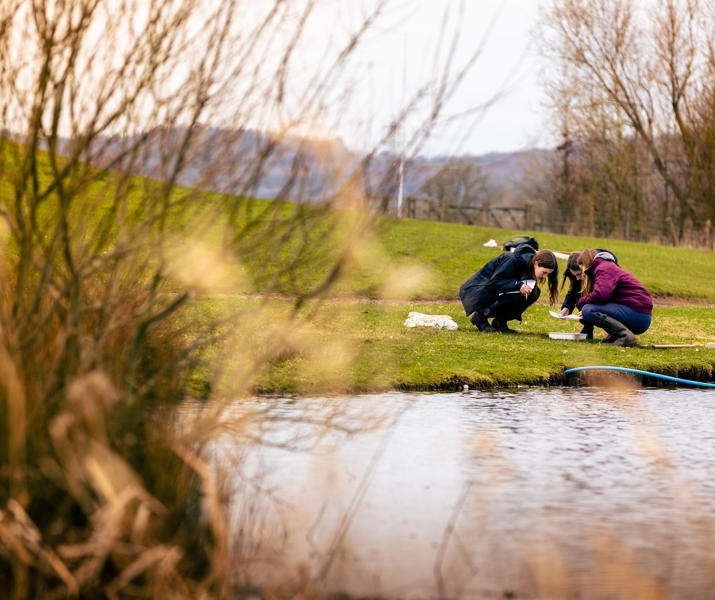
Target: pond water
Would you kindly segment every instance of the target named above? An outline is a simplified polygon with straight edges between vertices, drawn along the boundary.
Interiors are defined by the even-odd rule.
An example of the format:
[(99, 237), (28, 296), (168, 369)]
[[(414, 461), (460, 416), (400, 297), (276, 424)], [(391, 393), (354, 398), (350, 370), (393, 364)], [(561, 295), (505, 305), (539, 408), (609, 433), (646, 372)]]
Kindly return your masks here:
[(242, 423), (240, 432), (223, 435), (213, 448), (215, 462), (232, 469), (233, 488), (225, 492), (231, 503), (231, 539), (237, 578), (258, 584), (390, 598), (712, 598), (715, 587), (715, 392), (707, 390), (581, 387), (452, 393), (394, 393), (343, 398), (261, 399), (234, 408)]

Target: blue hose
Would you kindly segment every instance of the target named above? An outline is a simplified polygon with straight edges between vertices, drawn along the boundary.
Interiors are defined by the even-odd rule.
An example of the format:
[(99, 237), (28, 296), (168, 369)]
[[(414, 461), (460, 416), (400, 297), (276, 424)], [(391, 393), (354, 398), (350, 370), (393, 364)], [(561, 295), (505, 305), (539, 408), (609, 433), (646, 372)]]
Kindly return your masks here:
[(688, 384), (710, 388), (715, 388), (715, 384), (695, 381), (678, 378), (659, 374), (645, 371), (627, 368), (610, 366), (589, 366), (585, 367), (572, 368), (564, 371), (565, 374), (578, 371), (599, 369), (602, 370), (611, 370), (627, 372), (659, 378), (675, 382)]

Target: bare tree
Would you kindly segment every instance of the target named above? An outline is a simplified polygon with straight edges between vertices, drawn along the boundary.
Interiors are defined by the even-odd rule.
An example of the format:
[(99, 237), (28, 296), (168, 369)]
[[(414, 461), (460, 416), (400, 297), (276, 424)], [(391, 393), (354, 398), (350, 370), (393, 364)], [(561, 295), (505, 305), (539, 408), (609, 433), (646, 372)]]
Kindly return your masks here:
[[(638, 157), (642, 148), (674, 201), (679, 240), (688, 226), (699, 230), (712, 215), (712, 162), (704, 150), (710, 143), (707, 123), (712, 123), (713, 111), (704, 108), (703, 99), (712, 97), (711, 54), (715, 23), (712, 3), (695, 0), (663, 0), (644, 6), (630, 0), (585, 2), (580, 0), (555, 0), (543, 18), (541, 29), (546, 56), (552, 60), (551, 95), (561, 120), (568, 119), (570, 140), (583, 147), (595, 139), (613, 158), (606, 172), (615, 185), (614, 193), (619, 194), (624, 191), (626, 163), (631, 162), (626, 195), (635, 193), (636, 180), (643, 184), (642, 158), (624, 162), (624, 156)], [(608, 125), (607, 129), (593, 130), (598, 123)], [(638, 208), (628, 199), (627, 211)]]
[(421, 186), (420, 191), (429, 197), (432, 201), (439, 221), (450, 221), (450, 206), (460, 215), (460, 219), (472, 224), (473, 217), (480, 213), (468, 216), (465, 211), (472, 209), (483, 209), (487, 199), (489, 189), (487, 184), (488, 176), (476, 162), (468, 160), (459, 160), (449, 162), (443, 166)]

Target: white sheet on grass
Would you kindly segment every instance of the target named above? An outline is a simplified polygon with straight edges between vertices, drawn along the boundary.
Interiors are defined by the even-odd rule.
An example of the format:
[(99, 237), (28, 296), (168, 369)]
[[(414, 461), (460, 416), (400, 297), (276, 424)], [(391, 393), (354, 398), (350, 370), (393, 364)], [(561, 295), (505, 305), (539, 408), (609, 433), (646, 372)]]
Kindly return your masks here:
[(439, 329), (455, 330), (459, 328), (457, 324), (450, 315), (432, 315), (416, 312), (409, 312), (407, 318), (404, 323), (404, 326), (409, 327), (419, 327), (417, 326), (433, 327)]

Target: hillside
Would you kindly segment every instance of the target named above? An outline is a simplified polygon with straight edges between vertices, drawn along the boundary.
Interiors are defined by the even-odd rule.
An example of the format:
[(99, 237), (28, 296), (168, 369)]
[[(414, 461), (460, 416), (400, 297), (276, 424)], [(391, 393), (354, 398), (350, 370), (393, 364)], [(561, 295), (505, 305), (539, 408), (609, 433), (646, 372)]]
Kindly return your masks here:
[[(177, 181), (180, 185), (228, 194), (247, 195), (259, 198), (297, 200), (299, 192), (288, 184), (299, 169), (301, 180), (300, 200), (310, 196), (316, 200), (332, 195), (358, 167), (363, 157), (350, 150), (339, 140), (313, 140), (295, 137), (275, 138), (254, 130), (231, 131), (213, 127), (207, 127), (193, 132), (193, 148)], [(472, 162), (480, 167), (487, 176), (491, 196), (501, 198), (501, 202), (518, 204), (524, 200), (522, 186), (527, 174), (553, 156), (553, 150), (529, 149), (510, 153), (489, 153), (484, 155), (440, 156), (429, 157), (421, 155), (405, 158), (404, 196), (422, 196), (421, 186), (444, 165), (453, 160)], [(96, 138), (92, 148), (102, 148), (101, 160), (93, 161), (91, 150), (88, 156), (96, 167), (113, 169), (128, 168), (135, 174), (161, 180), (166, 180), (170, 157), (174, 155), (187, 130), (180, 128), (165, 128), (146, 133), (148, 140), (140, 156), (131, 165), (125, 160), (116, 162), (125, 147), (136, 139), (121, 136)], [(398, 184), (396, 167), (400, 156), (386, 151), (378, 153), (365, 165), (365, 181), (374, 196), (396, 196)], [(266, 156), (260, 174), (254, 173), (255, 157), (265, 152)], [(68, 154), (71, 148), (70, 140), (64, 139), (58, 143), (58, 152)], [(6, 132), (6, 137), (19, 138)]]
[[(675, 299), (681, 302), (715, 303), (715, 255), (712, 251), (671, 247), (652, 244), (483, 227), (387, 217), (377, 217), (374, 232), (362, 240), (358, 259), (333, 289), (341, 295), (354, 295), (366, 297), (390, 297), (419, 300), (455, 299), (460, 285), (486, 262), (500, 253), (501, 249), (484, 247), (484, 243), (491, 239), (501, 243), (513, 235), (526, 233), (537, 238), (541, 247), (567, 252), (591, 248), (606, 248), (616, 253), (622, 266), (631, 272), (657, 297)], [(253, 291), (268, 291), (286, 294), (300, 294), (325, 276), (330, 263), (300, 263), (297, 250), (289, 250), (287, 244), (281, 261), (271, 261), (253, 244), (242, 257), (257, 282), (270, 280), (276, 283), (269, 291), (260, 282)], [(352, 218), (350, 214), (330, 213), (313, 222), (316, 232), (313, 249), (325, 259), (332, 255), (333, 237), (322, 237), (322, 231), (336, 228), (336, 222), (347, 228)], [(297, 268), (290, 278), (277, 278), (282, 261), (296, 261)], [(408, 289), (398, 283), (403, 279), (412, 281), (415, 276), (418, 280)], [(287, 208), (286, 222), (296, 213)], [(566, 261), (559, 261), (562, 270)]]

